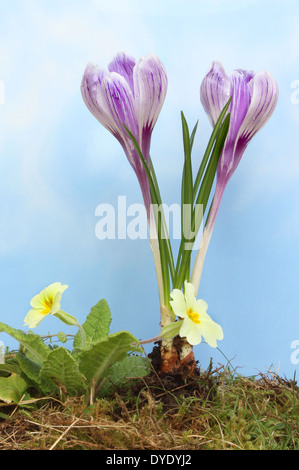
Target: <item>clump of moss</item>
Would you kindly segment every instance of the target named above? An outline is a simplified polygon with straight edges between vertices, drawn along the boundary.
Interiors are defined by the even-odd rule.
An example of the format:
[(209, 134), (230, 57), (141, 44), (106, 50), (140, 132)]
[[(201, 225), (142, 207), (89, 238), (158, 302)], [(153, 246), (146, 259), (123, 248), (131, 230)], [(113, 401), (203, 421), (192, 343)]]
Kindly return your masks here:
[(3, 407), (7, 418), (0, 420), (0, 450), (30, 449), (91, 450), (97, 449), (124, 450), (215, 450), (219, 449), (266, 450), (299, 450), (299, 430), (298, 426), (299, 408), (298, 402), (299, 394), (296, 381), (283, 379), (277, 375), (270, 373), (253, 378), (241, 377), (221, 367), (216, 370), (200, 371), (194, 376), (187, 379), (172, 376), (160, 377), (154, 373), (136, 382), (128, 383), (127, 387), (115, 391), (113, 396), (95, 401), (92, 406), (87, 406), (81, 399), (69, 399), (63, 403), (46, 398), (26, 407)]

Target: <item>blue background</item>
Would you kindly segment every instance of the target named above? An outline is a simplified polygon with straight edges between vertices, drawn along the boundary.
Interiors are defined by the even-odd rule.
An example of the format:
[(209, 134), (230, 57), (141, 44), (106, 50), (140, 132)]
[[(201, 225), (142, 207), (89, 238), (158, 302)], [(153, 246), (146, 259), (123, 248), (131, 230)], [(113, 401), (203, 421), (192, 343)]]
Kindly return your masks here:
[[(228, 74), (238, 67), (258, 71), (269, 70), (278, 82), (280, 97), (273, 117), (250, 144), (237, 170), (226, 189), (205, 263), (199, 294), (208, 303), (210, 316), (222, 325), (225, 337), (219, 344), (220, 351), (212, 349), (205, 344), (195, 347), (196, 357), (205, 368), (211, 356), (215, 363), (227, 364), (227, 357), (242, 374), (253, 374), (271, 369), (292, 378), (297, 365), (291, 362), (291, 342), (298, 340), (299, 268), (299, 171), (298, 142), (299, 106), (294, 99), (293, 82), (299, 79), (299, 13), (296, 1), (254, 0), (240, 1), (226, 0), (181, 1), (93, 0), (0, 0), (0, 80), (5, 84), (5, 104), (0, 105), (0, 321), (21, 329), (32, 297), (48, 284), (58, 281), (70, 285), (62, 300), (62, 308), (83, 322), (91, 307), (101, 298), (106, 298), (112, 311), (112, 332), (127, 329), (143, 340), (159, 333), (159, 302), (152, 254), (147, 240), (98, 240), (95, 235), (95, 209), (101, 202), (116, 205), (118, 196), (126, 195), (128, 204), (142, 201), (137, 180), (118, 143), (90, 114), (81, 98), (80, 83), (86, 64), (91, 61), (104, 68), (118, 51), (124, 51), (136, 58), (155, 51), (167, 69), (169, 84), (166, 100), (153, 134), (151, 152), (165, 203), (179, 202), (182, 162), (181, 109), (192, 127), (199, 118), (199, 127), (194, 149), (194, 166), (198, 166), (212, 129), (199, 100), (200, 83), (214, 59), (221, 61)], [(40, 334), (55, 333), (61, 330), (74, 333), (55, 318), (47, 317), (35, 331)], [(16, 346), (7, 335), (1, 334), (0, 339), (7, 345)]]

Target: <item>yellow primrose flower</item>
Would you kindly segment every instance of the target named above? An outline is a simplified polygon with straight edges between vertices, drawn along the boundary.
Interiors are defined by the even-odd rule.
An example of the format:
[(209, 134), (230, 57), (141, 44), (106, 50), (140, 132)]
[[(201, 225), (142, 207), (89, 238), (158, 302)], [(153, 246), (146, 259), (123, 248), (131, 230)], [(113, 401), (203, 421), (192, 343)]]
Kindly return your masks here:
[(59, 282), (55, 282), (42, 290), (41, 292), (32, 298), (30, 304), (33, 308), (27, 313), (25, 320), (25, 326), (29, 326), (29, 328), (33, 328), (39, 325), (39, 324), (46, 316), (50, 314), (59, 316), (65, 312), (60, 311), (60, 306), (61, 298), (63, 293), (68, 287), (68, 285), (63, 285)]
[(184, 320), (178, 334), (182, 337), (186, 337), (187, 341), (192, 345), (198, 345), (201, 341), (201, 337), (203, 336), (206, 342), (212, 347), (217, 347), (217, 340), (223, 339), (223, 331), (221, 326), (212, 320), (212, 319), (207, 313), (208, 306), (205, 301), (196, 299), (194, 286), (186, 281), (184, 282), (185, 293), (181, 292), (181, 290), (175, 289), (172, 291), (170, 304), (176, 316)]

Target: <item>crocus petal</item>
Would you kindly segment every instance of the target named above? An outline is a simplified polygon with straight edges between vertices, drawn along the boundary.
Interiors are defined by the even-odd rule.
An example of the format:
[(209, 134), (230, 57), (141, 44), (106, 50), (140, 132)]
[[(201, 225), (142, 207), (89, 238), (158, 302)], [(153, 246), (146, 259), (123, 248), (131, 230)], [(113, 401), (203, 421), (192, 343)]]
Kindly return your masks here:
[(277, 103), (279, 93), (277, 83), (269, 72), (265, 71), (255, 75), (249, 84), (249, 88), (251, 95), (251, 100), (249, 108), (240, 128), (238, 137), (247, 142), (263, 127), (270, 118), (274, 110)]
[[(138, 129), (135, 112), (133, 95), (130, 87), (123, 76), (120, 75), (115, 72), (111, 72), (104, 75), (101, 85), (98, 89), (97, 99), (100, 108), (104, 110), (108, 118), (109, 115), (109, 129), (121, 143), (129, 139), (123, 125), (124, 123), (135, 136), (138, 134)], [(132, 143), (129, 148), (134, 148)]]
[(82, 96), (87, 106), (92, 113), (120, 142), (128, 159), (135, 171), (141, 188), (148, 216), (149, 218), (150, 193), (147, 178), (140, 158), (123, 125), (129, 129), (137, 141), (145, 159), (149, 163), (149, 155), (151, 134), (165, 99), (167, 88), (167, 76), (163, 65), (155, 54), (150, 54), (143, 58), (136, 64), (135, 59), (121, 52), (110, 62), (107, 72), (88, 63), (81, 84)]
[(234, 151), (239, 131), (243, 121), (249, 109), (251, 96), (250, 93), (247, 80), (244, 74), (236, 70), (230, 77), (231, 87), (230, 91), (232, 98), (229, 109), (231, 116), (229, 130), (222, 152), (222, 155), (220, 161), (221, 171), (229, 172), (232, 167), (236, 168), (236, 164), (234, 157), (235, 156)]
[(86, 105), (90, 111), (101, 123), (106, 121), (107, 119), (104, 112), (99, 106), (97, 99), (98, 89), (103, 78), (105, 72), (101, 69), (89, 63), (86, 67), (82, 80), (81, 85), (81, 91), (83, 99)]
[(149, 162), (149, 147), (151, 134), (165, 100), (167, 89), (167, 75), (163, 65), (156, 55), (152, 53), (139, 60), (134, 69), (133, 77), (134, 81), (135, 105), (139, 128), (139, 136), (140, 142), (143, 142), (142, 150), (145, 158)]
[(124, 77), (129, 86), (134, 96), (133, 70), (136, 64), (136, 62), (134, 58), (124, 53), (119, 53), (113, 59), (108, 66), (108, 70), (111, 72), (115, 72)]
[(209, 118), (211, 123), (214, 127), (223, 108), (227, 102), (230, 96), (230, 81), (221, 63), (217, 62), (213, 62), (210, 70), (203, 80), (201, 85), (200, 92), (200, 96), (203, 107)]

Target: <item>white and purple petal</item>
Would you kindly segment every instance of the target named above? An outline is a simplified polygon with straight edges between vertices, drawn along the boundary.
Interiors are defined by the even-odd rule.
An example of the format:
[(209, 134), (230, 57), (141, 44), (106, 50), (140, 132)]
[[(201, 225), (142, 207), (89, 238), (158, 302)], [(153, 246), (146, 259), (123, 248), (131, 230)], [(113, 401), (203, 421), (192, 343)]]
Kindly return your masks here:
[(240, 128), (238, 138), (248, 142), (266, 123), (270, 118), (274, 110), (277, 103), (279, 93), (277, 83), (269, 72), (265, 71), (257, 74), (253, 77), (248, 86), (251, 94), (251, 100), (249, 108)]
[(98, 89), (105, 73), (103, 70), (89, 63), (86, 67), (82, 80), (81, 85), (81, 91), (83, 99), (86, 105), (90, 111), (101, 123), (104, 118), (103, 111), (99, 106), (97, 99)]
[(107, 72), (102, 81), (101, 85), (98, 89), (98, 94), (97, 99), (101, 109), (105, 110), (105, 114), (109, 119), (109, 129), (122, 144), (125, 143), (128, 151), (134, 148), (124, 128), (123, 123), (131, 131), (134, 136), (138, 135), (138, 127), (134, 105), (134, 98), (131, 89), (123, 76), (115, 72)]
[(277, 102), (278, 96), (278, 88), (276, 83), (272, 76), (267, 72), (262, 72), (255, 75), (254, 72), (240, 69), (236, 70), (228, 77), (222, 66), (219, 62), (214, 62), (211, 69), (204, 79), (201, 85), (200, 93), (202, 104), (210, 119), (214, 126), (222, 110), (230, 95), (232, 99), (228, 110), (231, 114), (229, 131), (222, 152), (217, 171), (218, 180), (221, 180), (221, 184), (226, 184), (238, 165), (247, 146), (250, 140), (261, 128), (268, 120), (273, 112)]
[(135, 107), (139, 128), (139, 140), (142, 144), (142, 152), (147, 161), (149, 161), (149, 150), (151, 134), (162, 107), (167, 93), (167, 75), (164, 66), (157, 56), (152, 53), (139, 60), (134, 69), (134, 76), (133, 74), (134, 84)]
[(108, 67), (109, 72), (114, 72), (124, 77), (130, 88), (133, 95), (134, 95), (133, 73), (136, 62), (134, 58), (124, 53), (118, 53), (110, 63)]
[(230, 91), (231, 87), (229, 78), (220, 62), (213, 62), (212, 66), (210, 70), (203, 80), (201, 85), (200, 92), (200, 96), (203, 107), (209, 118), (213, 127), (214, 127), (223, 108), (227, 102), (230, 96)]

